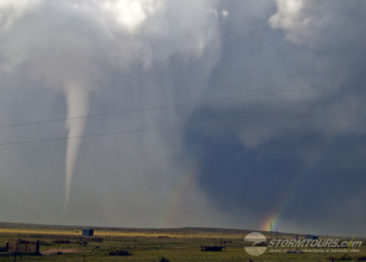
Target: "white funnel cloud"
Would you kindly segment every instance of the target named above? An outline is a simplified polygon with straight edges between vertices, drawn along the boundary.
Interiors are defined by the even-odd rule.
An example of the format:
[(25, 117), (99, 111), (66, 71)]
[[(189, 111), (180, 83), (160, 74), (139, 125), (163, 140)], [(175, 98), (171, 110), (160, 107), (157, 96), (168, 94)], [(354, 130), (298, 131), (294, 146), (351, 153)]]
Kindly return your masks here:
[[(88, 114), (88, 98), (93, 97), (93, 110), (108, 100), (96, 96), (118, 98), (123, 88), (122, 100), (110, 106), (111, 111), (115, 111), (152, 105), (178, 104), (183, 100), (193, 100), (203, 94), (209, 75), (219, 58), (221, 45), (219, 21), (219, 0), (187, 0), (183, 1), (159, 0), (91, 0), (85, 1), (61, 0), (57, 1), (35, 0), (0, 0), (0, 74), (20, 79), (27, 83), (21, 87), (32, 86), (54, 90), (56, 94), (66, 94), (68, 118)], [(137, 225), (137, 218), (148, 219), (148, 223), (159, 220), (162, 211), (156, 211), (156, 207), (162, 208), (162, 199), (168, 199), (180, 175), (185, 173), (185, 165), (176, 160), (182, 149), (180, 142), (172, 138), (167, 140), (165, 133), (155, 132), (155, 134), (136, 134), (136, 138), (129, 138), (128, 145), (117, 149), (123, 156), (105, 167), (115, 180), (113, 184), (125, 185), (131, 180), (131, 196), (122, 198), (106, 195), (118, 191), (105, 190), (105, 195), (93, 194), (102, 202), (107, 201), (101, 207), (104, 214), (113, 214), (117, 209), (125, 210), (122, 206), (134, 207), (138, 212), (129, 214), (132, 224)], [(84, 133), (86, 121), (82, 119), (65, 121), (68, 133), (66, 156), (58, 155), (59, 159), (65, 166), (65, 191), (63, 207), (69, 211), (62, 221), (69, 221), (79, 210), (71, 209), (71, 189), (75, 166), (79, 154), (95, 152), (80, 152), (81, 137)], [(166, 119), (165, 112), (148, 112), (154, 116), (144, 117), (138, 116), (120, 121), (108, 121), (111, 130), (128, 130), (141, 127), (154, 126)], [(193, 77), (183, 84), (179, 84), (180, 69), (170, 66), (179, 62), (183, 68), (190, 68), (190, 64), (197, 66), (197, 74), (193, 69), (188, 71)], [(171, 116), (171, 122), (184, 122), (185, 117), (175, 112)], [(154, 185), (158, 181), (162, 181), (168, 185), (164, 190), (155, 190)], [(59, 113), (54, 116), (35, 116), (34, 119), (63, 118)], [(100, 121), (92, 121), (90, 128), (105, 128), (99, 125)], [(96, 204), (88, 196), (82, 206)], [(88, 167), (82, 167), (80, 171), (80, 177), (89, 172)], [(113, 143), (100, 151), (111, 152)], [(200, 192), (191, 192), (197, 198), (204, 198)], [(118, 200), (115, 207), (111, 205), (111, 198)], [(63, 130), (56, 129), (57, 134), (64, 136)], [(104, 175), (90, 167), (92, 172), (98, 172), (97, 177)], [(166, 160), (166, 165), (161, 164), (162, 155)], [(76, 208), (81, 205), (76, 201), (72, 206)], [(78, 201), (83, 191), (78, 189)], [(0, 76), (0, 81), (3, 87), (4, 79)], [(97, 161), (102, 161), (99, 156), (95, 156)], [(57, 137), (56, 133), (46, 137)], [(121, 223), (119, 219), (111, 223)], [(146, 208), (147, 198), (150, 204)], [(181, 96), (184, 92), (188, 97)]]
[[(81, 141), (78, 137), (82, 136), (85, 128), (86, 120), (84, 117), (83, 119), (71, 120), (66, 120), (66, 127), (68, 131), (68, 136), (66, 157), (65, 166), (65, 190), (64, 211), (65, 211), (69, 203), (71, 188), (72, 181), (75, 165), (77, 159)], [(83, 116), (87, 114), (88, 110), (88, 94), (85, 88), (83, 88), (79, 85), (75, 84), (70, 84), (66, 92), (67, 104), (67, 118), (78, 116)]]

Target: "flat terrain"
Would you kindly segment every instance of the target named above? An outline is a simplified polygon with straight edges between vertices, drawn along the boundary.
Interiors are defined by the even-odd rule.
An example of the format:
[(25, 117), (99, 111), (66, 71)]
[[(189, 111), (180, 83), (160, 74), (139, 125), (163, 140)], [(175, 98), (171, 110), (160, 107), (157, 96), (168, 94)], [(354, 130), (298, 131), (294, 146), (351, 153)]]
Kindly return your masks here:
[[(261, 262), (288, 261), (330, 261), (331, 255), (338, 261), (344, 260), (353, 261), (366, 261), (366, 247), (362, 246), (359, 253), (342, 252), (338, 253), (323, 253), (319, 254), (311, 253), (290, 254), (286, 253), (272, 253), (266, 252), (263, 256), (255, 257), (248, 255), (244, 249), (244, 237), (251, 231), (239, 230), (209, 229), (188, 228), (180, 229), (129, 229), (95, 228), (95, 239), (81, 239), (81, 227), (65, 227), (0, 223), (0, 247), (5, 246), (5, 241), (21, 239), (31, 241), (40, 240), (40, 251), (42, 255), (33, 256), (25, 255), (18, 255), (15, 261), (112, 261), (160, 261), (164, 257), (170, 261), (179, 261), (183, 262), (196, 261), (252, 261)], [(226, 243), (226, 249), (221, 252), (209, 252), (201, 251), (201, 245), (208, 246), (220, 245), (220, 242)], [(0, 252), (0, 261), (14, 261), (14, 257)], [(294, 237), (294, 235), (276, 234), (267, 234), (267, 238), (276, 237), (281, 238)], [(126, 256), (114, 256), (110, 254), (119, 253), (123, 255), (130, 254)]]

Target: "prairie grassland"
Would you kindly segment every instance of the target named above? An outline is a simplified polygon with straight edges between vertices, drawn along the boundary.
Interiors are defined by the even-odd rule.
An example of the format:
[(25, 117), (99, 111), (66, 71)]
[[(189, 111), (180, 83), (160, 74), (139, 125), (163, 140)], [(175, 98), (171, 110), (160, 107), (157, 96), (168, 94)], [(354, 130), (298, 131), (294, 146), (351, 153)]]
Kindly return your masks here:
[(12, 228), (1, 228), (0, 226), (0, 235), (52, 235), (63, 236), (61, 235), (68, 236), (80, 236), (81, 234), (81, 230), (71, 230), (63, 229), (65, 230), (41, 229), (32, 229)]
[[(97, 237), (143, 237), (147, 238), (152, 237), (152, 238), (157, 237), (182, 238), (199, 238), (216, 239), (221, 238), (225, 239), (238, 238), (242, 238), (244, 234), (231, 234), (206, 232), (202, 233), (196, 233), (190, 232), (186, 233), (180, 232), (148, 232), (150, 231), (142, 232), (138, 231), (110, 230), (95, 230), (94, 234)], [(0, 235), (27, 235), (64, 236), (81, 236), (83, 230), (79, 229), (52, 229), (44, 228), (34, 229), (12, 228), (0, 228)]]
[[(243, 239), (247, 231), (203, 229), (163, 229), (159, 230), (147, 229), (113, 229), (97, 228), (95, 232), (97, 237), (103, 238), (103, 242), (95, 242), (90, 239), (80, 243), (81, 233), (81, 227), (75, 227), (30, 226), (22, 225), (0, 225), (0, 246), (3, 246), (5, 241), (13, 239), (40, 240), (41, 244), (40, 251), (46, 253), (60, 253), (56, 255), (26, 256), (18, 256), (16, 261), (90, 261), (94, 262), (107, 261), (134, 261), (159, 262), (163, 256), (170, 261), (184, 262), (211, 261), (246, 262), (250, 261), (257, 262), (267, 262), (288, 261), (303, 262), (307, 261), (321, 262), (330, 261), (329, 257), (352, 259), (351, 261), (358, 261), (362, 256), (366, 256), (366, 248), (362, 247), (360, 253), (346, 255), (342, 253), (332, 254), (315, 254), (311, 253), (297, 254), (289, 254), (285, 253), (277, 254), (268, 252), (259, 257), (252, 257), (245, 252)], [(224, 252), (201, 252), (201, 245), (215, 245), (221, 240), (226, 241), (227, 247)], [(110, 256), (108, 252), (120, 249), (129, 252), (132, 256)], [(13, 261), (13, 257), (5, 255), (0, 255), (0, 261)], [(70, 240), (70, 243), (55, 243), (54, 240)], [(76, 251), (76, 253), (67, 253), (68, 250)]]
[[(252, 231), (243, 230), (207, 229), (193, 228), (171, 229), (143, 229), (115, 228), (95, 228), (94, 231), (95, 236), (100, 237), (151, 237), (155, 238), (156, 237), (185, 238), (195, 238), (216, 239), (220, 238), (224, 239), (241, 238)], [(0, 235), (8, 234), (9, 235), (26, 235), (73, 236), (81, 236), (82, 232), (82, 227), (66, 227), (56, 226), (36, 225), (16, 224), (10, 224), (8, 223), (4, 224), (0, 223)]]

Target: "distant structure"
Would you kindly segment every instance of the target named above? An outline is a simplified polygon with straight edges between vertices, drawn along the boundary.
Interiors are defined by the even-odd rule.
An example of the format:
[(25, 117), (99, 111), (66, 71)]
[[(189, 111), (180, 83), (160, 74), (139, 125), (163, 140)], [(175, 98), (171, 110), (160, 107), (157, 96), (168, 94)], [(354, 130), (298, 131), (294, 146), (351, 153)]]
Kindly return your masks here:
[(220, 243), (218, 244), (213, 245), (209, 246), (203, 246), (201, 243), (201, 251), (216, 252), (218, 252), (222, 251), (226, 249), (226, 241), (223, 242), (221, 238), (220, 241)]
[(305, 235), (305, 239), (310, 240), (317, 240), (320, 238), (316, 235)]
[(93, 237), (94, 235), (94, 229), (88, 228), (84, 228), (82, 231), (82, 236), (85, 237)]

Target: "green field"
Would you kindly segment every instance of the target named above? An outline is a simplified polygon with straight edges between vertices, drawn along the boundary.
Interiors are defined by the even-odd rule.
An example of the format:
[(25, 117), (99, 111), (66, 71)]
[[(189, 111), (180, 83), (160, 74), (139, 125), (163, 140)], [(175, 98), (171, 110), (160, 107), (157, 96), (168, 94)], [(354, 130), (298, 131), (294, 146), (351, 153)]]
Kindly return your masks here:
[[(210, 229), (154, 229), (120, 229), (96, 228), (95, 233), (103, 242), (97, 242), (87, 238), (81, 241), (81, 227), (40, 226), (34, 225), (10, 224), (0, 224), (0, 246), (4, 246), (6, 241), (20, 239), (31, 241), (41, 240), (40, 250), (43, 255), (38, 256), (16, 255), (16, 261), (116, 261), (161, 261), (162, 256), (171, 261), (179, 261), (183, 262), (196, 261), (255, 261), (259, 262), (284, 261), (331, 261), (329, 257), (333, 256), (338, 261), (346, 260), (351, 261), (361, 261), (362, 257), (366, 257), (366, 247), (362, 246), (360, 253), (348, 254), (346, 257), (344, 253), (333, 254), (328, 253), (318, 254), (311, 253), (291, 254), (285, 253), (279, 254), (266, 252), (263, 256), (253, 257), (245, 253), (243, 237), (250, 231)], [(221, 252), (209, 252), (201, 251), (201, 245), (212, 246), (221, 242), (226, 242), (226, 249)], [(111, 256), (110, 251), (123, 250), (129, 252), (131, 256)], [(0, 261), (14, 261), (14, 257), (1, 252)], [(283, 238), (290, 237), (289, 235), (267, 236)], [(71, 243), (56, 243), (54, 242), (69, 241)]]

